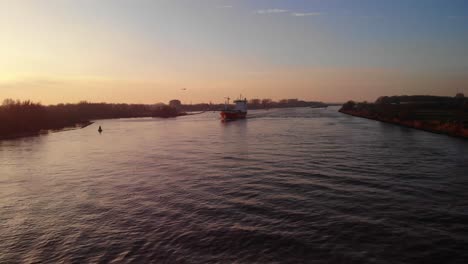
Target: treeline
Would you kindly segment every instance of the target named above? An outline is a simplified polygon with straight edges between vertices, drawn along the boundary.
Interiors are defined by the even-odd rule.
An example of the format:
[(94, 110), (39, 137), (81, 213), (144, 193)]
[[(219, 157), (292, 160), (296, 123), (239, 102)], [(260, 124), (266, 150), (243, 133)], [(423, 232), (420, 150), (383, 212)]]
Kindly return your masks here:
[(63, 104), (48, 106), (43, 105), (29, 101), (23, 101), (6, 99), (0, 107), (0, 138), (19, 136), (38, 133), (42, 130), (57, 130), (69, 127), (84, 126), (89, 124), (91, 120), (100, 119), (120, 118), (143, 117), (173, 117), (185, 114), (171, 107), (164, 105), (121, 104), (91, 103), (85, 102), (81, 102), (77, 104)]
[[(121, 104), (91, 103), (84, 101), (77, 104), (62, 104), (46, 106), (34, 102), (5, 99), (0, 107), (0, 138), (14, 137), (39, 133), (44, 130), (60, 130), (68, 127), (85, 126), (90, 124), (91, 120), (102, 119), (143, 117), (161, 117), (166, 118), (186, 115), (186, 111), (215, 111), (224, 109), (224, 104), (209, 104), (181, 105), (177, 108), (162, 104), (155, 105), (133, 104)], [(319, 102), (308, 102), (295, 99), (284, 99), (277, 102), (270, 99), (251, 99), (249, 102), (249, 109), (260, 109), (294, 107), (304, 107), (313, 106), (315, 107), (326, 106), (326, 104)]]
[(468, 99), (459, 94), (455, 97), (429, 96), (420, 95), (412, 96), (384, 96), (377, 99), (374, 103), (349, 101), (343, 105), (340, 111), (350, 111), (363, 114), (375, 118), (394, 118), (400, 120), (433, 120), (445, 122), (464, 122), (468, 121)]
[(5, 100), (0, 109), (0, 137), (5, 137), (39, 132), (44, 127), (51, 129), (58, 127), (65, 127), (65, 120), (61, 120), (62, 125), (57, 122), (51, 122), (51, 118), (48, 113), (47, 108), (39, 104), (28, 101), (23, 102), (10, 100)]
[(438, 133), (461, 137), (468, 138), (468, 100), (462, 94), (458, 94), (454, 97), (424, 96), (401, 96), (381, 97), (374, 103), (363, 102), (359, 103), (351, 101), (345, 103), (339, 111), (346, 114), (380, 121), (428, 131)]
[(400, 96), (383, 96), (378, 98), (375, 102), (377, 104), (401, 104), (426, 105), (456, 107), (462, 107), (467, 101), (463, 94), (459, 93), (455, 97), (441, 96), (417, 95), (410, 96), (406, 95)]
[(328, 105), (322, 102), (310, 101), (305, 101), (297, 99), (282, 99), (278, 101), (274, 101), (270, 99), (252, 99), (250, 100), (249, 101), (249, 108), (252, 109), (275, 108), (301, 107), (320, 107), (318, 106), (324, 107)]
[(457, 94), (455, 97), (439, 96), (417, 95), (411, 96), (406, 95), (402, 96), (383, 96), (378, 98), (374, 103), (370, 103), (366, 101), (360, 102), (349, 101), (343, 105), (342, 109), (353, 109), (378, 108), (394, 106), (400, 109), (406, 108), (422, 108), (464, 110), (468, 110), (468, 98), (465, 98), (463, 94)]
[[(297, 99), (282, 99), (278, 101), (275, 101), (271, 99), (255, 99), (257, 98), (248, 100), (248, 109), (261, 109), (278, 108), (301, 107), (324, 107), (329, 106), (323, 102), (309, 101), (305, 101)], [(181, 105), (180, 108), (184, 111), (216, 111), (223, 110), (225, 106), (224, 104), (211, 104), (204, 103), (200, 104)]]

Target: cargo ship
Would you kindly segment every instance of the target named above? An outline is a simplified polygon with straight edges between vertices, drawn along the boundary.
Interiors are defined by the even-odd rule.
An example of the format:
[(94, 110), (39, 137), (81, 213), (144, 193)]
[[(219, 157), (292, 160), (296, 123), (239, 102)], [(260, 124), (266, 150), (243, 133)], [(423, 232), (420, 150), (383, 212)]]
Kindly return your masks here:
[(230, 108), (229, 102), (230, 98), (225, 98), (227, 99), (225, 103), (225, 109), (220, 112), (221, 118), (224, 121), (228, 121), (240, 119), (245, 119), (247, 116), (247, 98), (241, 99), (241, 96), (238, 100), (234, 100), (234, 109)]

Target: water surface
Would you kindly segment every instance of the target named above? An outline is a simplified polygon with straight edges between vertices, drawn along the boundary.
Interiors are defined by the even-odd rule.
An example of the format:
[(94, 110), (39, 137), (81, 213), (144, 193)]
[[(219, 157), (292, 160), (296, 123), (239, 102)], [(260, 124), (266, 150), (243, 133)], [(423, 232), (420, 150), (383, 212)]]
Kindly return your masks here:
[[(104, 120), (84, 129), (0, 142), (0, 263), (34, 262), (157, 263), (466, 263), (468, 256), (468, 141), (339, 114), (336, 108), (322, 109), (296, 108), (251, 111), (249, 120), (221, 123), (215, 113), (169, 119), (136, 119)], [(97, 133), (98, 124), (105, 130), (102, 134)]]

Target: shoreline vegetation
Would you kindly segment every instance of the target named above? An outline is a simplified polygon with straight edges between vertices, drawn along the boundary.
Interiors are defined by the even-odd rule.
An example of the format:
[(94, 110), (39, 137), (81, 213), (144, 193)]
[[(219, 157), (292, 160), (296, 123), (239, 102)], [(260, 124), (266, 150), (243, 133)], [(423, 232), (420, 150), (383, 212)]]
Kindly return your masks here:
[[(54, 132), (84, 128), (92, 124), (92, 120), (107, 119), (152, 117), (157, 118), (171, 118), (202, 113), (208, 111), (219, 111), (224, 109), (225, 104), (196, 104), (184, 105), (178, 100), (173, 100), (167, 105), (161, 103), (152, 105), (138, 104), (121, 104), (91, 103), (84, 101), (77, 104), (62, 104), (45, 106), (31, 101), (24, 101), (5, 99), (0, 107), (0, 140), (33, 136)], [(419, 95), (409, 96), (383, 96), (377, 99), (374, 103), (349, 101), (340, 107), (339, 112), (354, 116), (447, 135), (468, 138), (468, 99), (462, 94), (458, 94), (454, 97), (430, 96)], [(263, 109), (301, 107), (321, 108), (331, 105), (320, 102), (308, 102), (295, 99), (284, 99), (277, 102), (267, 99), (250, 99), (249, 104), (249, 109)]]
[[(184, 105), (178, 100), (173, 100), (167, 105), (161, 103), (152, 105), (138, 104), (122, 104), (90, 103), (85, 101), (75, 104), (65, 104), (51, 105), (47, 106), (27, 100), (25, 101), (6, 99), (0, 107), (0, 140), (32, 136), (73, 129), (79, 129), (93, 124), (92, 120), (107, 119), (151, 117), (156, 118), (171, 118), (188, 115), (198, 114), (207, 111), (219, 111), (224, 109), (224, 104), (196, 104)], [(295, 99), (284, 99), (277, 102), (270, 99), (253, 99), (249, 101), (249, 109), (262, 109), (296, 107), (325, 107), (329, 105), (320, 102), (308, 102)]]
[(384, 96), (379, 98), (373, 103), (364, 102), (358, 103), (353, 101), (349, 101), (342, 106), (339, 112), (350, 115), (393, 124), (440, 134), (444, 134), (457, 137), (468, 138), (468, 98), (465, 98), (463, 94), (458, 94), (454, 97), (428, 96)]
[[(297, 99), (282, 99), (278, 101), (275, 101), (271, 99), (259, 99), (255, 98), (248, 101), (248, 106), (249, 110), (269, 109), (278, 108), (304, 107), (326, 107), (330, 105), (326, 103), (315, 101), (305, 101)], [(172, 101), (179, 101), (174, 106), (181, 110), (186, 112), (203, 111), (219, 111), (224, 109), (225, 104), (214, 104), (210, 103), (192, 104), (180, 104), (180, 101), (176, 100)]]
[(95, 103), (81, 102), (77, 104), (63, 104), (46, 106), (29, 101), (23, 101), (6, 99), (0, 107), (0, 139), (7, 139), (31, 136), (66, 130), (83, 128), (92, 124), (92, 120), (105, 119), (125, 118), (148, 117), (155, 117), (168, 118), (186, 115), (188, 114), (166, 105), (159, 105), (155, 106), (132, 104), (117, 104)]

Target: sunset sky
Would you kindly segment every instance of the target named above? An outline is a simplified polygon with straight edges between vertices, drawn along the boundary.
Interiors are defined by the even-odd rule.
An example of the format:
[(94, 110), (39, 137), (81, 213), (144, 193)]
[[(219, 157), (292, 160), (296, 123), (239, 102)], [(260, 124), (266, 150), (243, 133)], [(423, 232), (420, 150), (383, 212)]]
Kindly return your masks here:
[(468, 93), (468, 0), (341, 0), (147, 0), (36, 0), (0, 0), (0, 98), (29, 99), (47, 104), (85, 100), (97, 102), (157, 103), (179, 98), (185, 103), (222, 102), (224, 97), (242, 94), (249, 98), (296, 98), (334, 102), (350, 100), (374, 100), (381, 95), (414, 94), (453, 95), (459, 90)]

